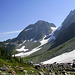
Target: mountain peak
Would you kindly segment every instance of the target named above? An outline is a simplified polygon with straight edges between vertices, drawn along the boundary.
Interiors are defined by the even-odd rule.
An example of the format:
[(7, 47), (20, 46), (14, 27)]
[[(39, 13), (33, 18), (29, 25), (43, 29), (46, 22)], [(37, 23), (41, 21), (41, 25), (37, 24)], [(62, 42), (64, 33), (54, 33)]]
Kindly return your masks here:
[(39, 20), (34, 24), (38, 24), (39, 25), (47, 21)]
[(36, 21), (39, 22), (45, 22), (47, 21), (41, 20)]
[(75, 13), (75, 9), (70, 11), (73, 13)]
[(68, 16), (70, 17), (74, 15), (75, 15), (75, 9), (73, 10), (71, 10)]
[(66, 18), (62, 24), (63, 28), (65, 28), (69, 26), (70, 25), (75, 22), (75, 10), (71, 10), (69, 14)]
[(40, 25), (38, 26), (42, 25), (45, 26), (43, 25), (47, 26), (45, 25), (51, 25), (51, 27), (57, 27), (52, 23), (50, 23), (43, 20), (39, 20), (33, 25)]
[(41, 20), (39, 20), (35, 23), (42, 23), (47, 21)]
[(15, 41), (11, 40), (14, 42), (18, 40), (20, 42), (24, 40), (29, 40), (33, 39), (33, 42), (35, 40), (39, 41), (39, 40), (43, 39), (44, 36), (47, 35), (51, 34), (53, 30), (52, 29), (51, 27), (56, 27), (53, 23), (49, 23), (45, 21), (41, 20), (38, 20), (36, 23), (28, 26), (16, 37), (18, 38), (15, 38)]
[(73, 23), (75, 22), (75, 9), (73, 10), (71, 10), (69, 14), (66, 18), (62, 24), (64, 26), (68, 26)]

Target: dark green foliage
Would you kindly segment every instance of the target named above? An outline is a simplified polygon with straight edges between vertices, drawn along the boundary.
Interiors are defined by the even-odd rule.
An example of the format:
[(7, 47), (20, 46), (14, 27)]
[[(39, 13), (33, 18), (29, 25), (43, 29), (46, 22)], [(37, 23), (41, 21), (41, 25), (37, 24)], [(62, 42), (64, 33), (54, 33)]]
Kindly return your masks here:
[(11, 54), (8, 54), (5, 50), (4, 48), (0, 47), (0, 58), (5, 59), (11, 59)]
[(5, 49), (5, 48), (0, 47), (0, 59), (2, 59), (6, 61), (9, 61), (13, 63), (15, 62), (24, 63), (22, 58), (12, 57), (11, 53), (8, 53)]
[(0, 42), (0, 47), (4, 49), (9, 53), (12, 53), (15, 48), (15, 44), (10, 44), (12, 43), (8, 44), (4, 42)]
[(15, 48), (15, 45), (13, 44), (7, 44), (6, 50), (10, 53), (12, 53)]

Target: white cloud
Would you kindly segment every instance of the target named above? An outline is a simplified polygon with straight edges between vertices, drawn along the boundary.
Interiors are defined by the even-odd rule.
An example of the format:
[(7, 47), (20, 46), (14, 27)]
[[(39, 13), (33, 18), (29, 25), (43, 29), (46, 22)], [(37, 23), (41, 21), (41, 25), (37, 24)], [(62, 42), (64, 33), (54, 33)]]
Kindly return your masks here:
[(13, 31), (0, 33), (0, 41), (5, 41), (5, 40), (14, 38), (18, 36), (18, 34), (23, 30), (16, 30), (18, 31)]
[(1, 35), (12, 34), (19, 33), (23, 30), (19, 30), (17, 31), (12, 31), (8, 32), (0, 33), (0, 37)]

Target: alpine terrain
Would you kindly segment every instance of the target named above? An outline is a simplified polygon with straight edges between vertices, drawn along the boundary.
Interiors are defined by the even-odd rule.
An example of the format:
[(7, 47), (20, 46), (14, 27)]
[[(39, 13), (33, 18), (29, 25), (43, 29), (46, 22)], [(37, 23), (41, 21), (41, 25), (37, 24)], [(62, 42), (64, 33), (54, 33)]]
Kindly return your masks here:
[(75, 73), (75, 10), (74, 10), (72, 11), (71, 11), (64, 21), (61, 26), (57, 28), (53, 23), (49, 23), (45, 21), (41, 20), (37, 21), (35, 24), (31, 24), (28, 26), (21, 32), (19, 34), (16, 38), (5, 40), (7, 41), (1, 42), (0, 43), (0, 75), (4, 75), (2, 74), (9, 75), (9, 74), (16, 75), (74, 75)]
[[(50, 59), (53, 60), (51, 62), (52, 63), (57, 62), (57, 59), (55, 60), (56, 59), (54, 58), (54, 62), (53, 59), (51, 59), (51, 58), (55, 57), (57, 58), (56, 55), (57, 56), (61, 58), (58, 58), (59, 59), (58, 63), (60, 60), (60, 63), (65, 63), (64, 59), (65, 60), (66, 60), (67, 64), (69, 62), (73, 62), (73, 61), (75, 57), (74, 55), (73, 57), (72, 54), (73, 53), (75, 52), (71, 52), (71, 51), (75, 50), (75, 10), (74, 10), (72, 11), (71, 11), (64, 21), (61, 26), (56, 29), (49, 37), (49, 41), (48, 39), (49, 42), (41, 47), (44, 47), (41, 49), (40, 47), (40, 50), (34, 53), (27, 57), (26, 58), (25, 60), (33, 61), (35, 63), (39, 63), (41, 62), (44, 63), (42, 62)], [(65, 58), (68, 57), (67, 60)], [(70, 52), (72, 53), (70, 54), (69, 52)], [(49, 64), (50, 62), (50, 61), (48, 62)], [(47, 62), (45, 63), (46, 65), (47, 63)], [(70, 57), (71, 55), (72, 57)], [(66, 54), (63, 54), (64, 53)], [(59, 55), (61, 56), (58, 56)]]
[[(43, 48), (42, 46), (49, 42), (49, 39), (51, 38), (49, 38), (53, 32), (54, 31), (55, 31), (57, 27), (52, 23), (49, 23), (45, 21), (41, 20), (38, 21), (34, 24), (32, 24), (26, 27), (16, 38), (9, 40), (5, 41), (8, 43), (10, 43), (16, 45), (15, 50), (16, 48), (16, 53), (18, 53), (14, 55), (17, 57), (20, 57), (18, 56), (22, 57), (29, 56), (29, 55), (34, 53), (38, 51)], [(56, 37), (52, 38), (52, 39), (56, 39), (54, 38)]]

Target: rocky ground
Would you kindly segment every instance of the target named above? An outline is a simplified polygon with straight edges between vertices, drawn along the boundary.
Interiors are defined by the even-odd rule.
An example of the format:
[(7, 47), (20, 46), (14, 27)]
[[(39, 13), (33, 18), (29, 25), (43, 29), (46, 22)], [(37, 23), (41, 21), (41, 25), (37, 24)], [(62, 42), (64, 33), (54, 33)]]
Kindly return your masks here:
[[(5, 64), (1, 67), (0, 68), (0, 75), (75, 75), (75, 62), (71, 63), (56, 63), (56, 62), (52, 64), (43, 64), (45, 65), (41, 64), (30, 64), (31, 67), (29, 67), (29, 70), (24, 67), (26, 66), (23, 67), (22, 65), (22, 67), (18, 65), (16, 66), (5, 65)], [(33, 67), (32, 68), (32, 66), (33, 66)]]

